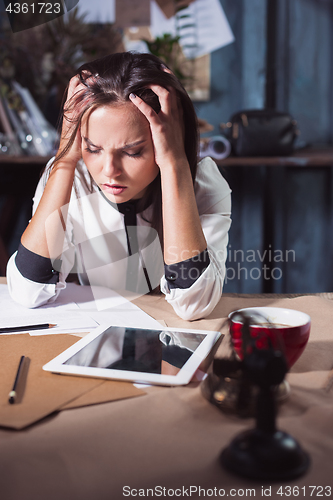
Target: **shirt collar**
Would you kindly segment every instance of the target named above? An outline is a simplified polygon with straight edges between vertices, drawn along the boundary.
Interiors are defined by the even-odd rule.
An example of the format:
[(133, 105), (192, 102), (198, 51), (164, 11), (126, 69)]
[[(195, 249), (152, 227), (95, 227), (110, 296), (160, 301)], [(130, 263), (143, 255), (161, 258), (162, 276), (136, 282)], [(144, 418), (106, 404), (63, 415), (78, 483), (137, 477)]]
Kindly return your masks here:
[[(98, 187), (99, 191), (105, 200), (116, 210), (123, 214), (123, 215), (130, 212), (138, 213), (138, 205), (141, 199), (129, 200), (125, 202), (117, 204), (113, 202), (110, 201), (105, 195), (102, 190)], [(149, 207), (145, 207), (145, 209), (147, 208)]]

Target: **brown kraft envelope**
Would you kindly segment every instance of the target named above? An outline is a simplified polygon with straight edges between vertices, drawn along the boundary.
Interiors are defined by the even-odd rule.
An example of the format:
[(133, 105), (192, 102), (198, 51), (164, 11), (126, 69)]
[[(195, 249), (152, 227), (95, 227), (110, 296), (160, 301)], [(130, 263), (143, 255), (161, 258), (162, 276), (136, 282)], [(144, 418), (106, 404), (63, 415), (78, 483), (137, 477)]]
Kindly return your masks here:
[[(100, 379), (53, 374), (43, 370), (42, 366), (79, 340), (79, 338), (69, 335), (59, 334), (40, 336), (31, 336), (27, 334), (16, 334), (14, 335), (0, 335), (0, 426), (21, 429), (60, 409), (71, 408), (142, 395), (145, 393), (128, 382), (108, 381)], [(8, 397), (13, 385), (21, 355), (28, 357), (19, 387), (17, 403), (9, 404)]]

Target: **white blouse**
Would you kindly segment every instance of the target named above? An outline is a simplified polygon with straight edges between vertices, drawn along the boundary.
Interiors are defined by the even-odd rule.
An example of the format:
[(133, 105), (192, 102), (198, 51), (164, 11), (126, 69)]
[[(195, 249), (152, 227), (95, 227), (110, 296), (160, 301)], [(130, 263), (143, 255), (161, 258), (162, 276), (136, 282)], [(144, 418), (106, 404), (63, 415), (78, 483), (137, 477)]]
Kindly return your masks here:
[[(92, 193), (89, 189), (90, 178), (87, 169), (82, 160), (80, 168), (76, 170), (75, 183), (68, 206), (62, 208), (62, 214), (66, 224), (66, 232), (62, 230), (62, 222), (58, 212), (51, 215), (46, 224), (46, 229), (58, 225), (64, 241), (62, 251), (59, 259), (52, 261), (53, 268), (60, 273), (56, 283), (41, 283), (27, 278), (21, 274), (15, 261), (17, 252), (10, 258), (7, 268), (7, 280), (10, 294), (14, 300), (28, 307), (36, 307), (54, 301), (66, 284), (66, 278), (70, 272), (77, 272), (80, 284), (106, 286), (129, 298), (145, 294), (149, 291), (147, 283), (147, 275), (153, 289), (159, 285), (167, 300), (182, 319), (193, 320), (207, 316), (214, 308), (221, 297), (225, 272), (225, 263), (227, 255), (228, 233), (231, 222), (231, 190), (212, 159), (207, 157), (199, 162), (194, 186), (196, 200), (202, 227), (207, 243), (209, 263), (200, 275), (195, 267), (188, 271), (188, 266), (176, 265), (177, 273), (187, 272), (192, 280), (191, 285), (186, 288), (174, 287), (169, 285), (174, 276), (165, 277), (162, 248), (156, 231), (150, 227), (150, 207), (143, 212), (136, 215), (136, 234), (138, 251), (129, 256), (128, 249), (128, 237), (131, 237), (131, 228), (125, 227), (124, 216), (99, 190), (94, 184)], [(42, 196), (47, 177), (46, 171), (41, 178), (36, 190), (33, 207), (34, 213)], [(183, 261), (189, 259), (191, 255), (183, 255)]]

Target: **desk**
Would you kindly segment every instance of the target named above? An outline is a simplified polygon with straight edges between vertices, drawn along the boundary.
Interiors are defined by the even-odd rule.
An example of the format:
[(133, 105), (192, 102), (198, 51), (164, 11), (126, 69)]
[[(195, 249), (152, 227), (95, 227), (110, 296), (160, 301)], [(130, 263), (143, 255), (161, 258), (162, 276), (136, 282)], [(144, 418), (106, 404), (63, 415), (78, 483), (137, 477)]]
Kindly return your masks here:
[[(222, 449), (241, 431), (253, 426), (253, 421), (226, 415), (202, 397), (199, 385), (191, 384), (185, 387), (173, 388), (150, 387), (145, 396), (82, 408), (62, 411), (20, 432), (0, 429), (0, 498), (4, 500), (119, 500), (123, 497), (123, 487), (145, 489), (159, 486), (174, 490), (184, 487), (188, 494), (190, 486), (199, 486), (207, 491), (216, 488), (236, 498), (247, 497), (245, 491), (252, 489), (252, 497), (263, 498), (262, 489), (272, 488), (271, 496), (274, 500), (284, 498), (276, 493), (281, 483), (269, 484), (248, 481), (231, 475), (220, 467), (218, 457)], [(291, 482), (282, 483), (284, 488), (288, 485), (299, 489), (299, 498), (311, 499), (309, 486), (332, 486), (333, 422), (333, 400), (328, 380), (333, 364), (333, 340), (327, 332), (332, 329), (333, 301), (322, 297), (236, 296), (231, 294), (224, 297), (208, 318), (192, 323), (195, 328), (221, 328), (225, 318), (231, 308), (255, 305), (272, 305), (304, 309), (312, 316), (312, 331), (308, 347), (290, 374), (291, 396), (281, 408), (277, 426), (294, 436), (311, 455), (312, 465), (308, 474)], [(188, 326), (192, 324), (178, 319), (161, 295), (141, 297), (136, 303), (158, 319), (167, 315), (168, 326)], [(325, 363), (315, 364), (315, 354), (325, 353)], [(184, 494), (181, 498), (202, 499), (204, 494), (192, 493), (191, 498)], [(323, 317), (320, 313), (321, 309), (327, 311)], [(160, 498), (172, 498), (166, 494)]]

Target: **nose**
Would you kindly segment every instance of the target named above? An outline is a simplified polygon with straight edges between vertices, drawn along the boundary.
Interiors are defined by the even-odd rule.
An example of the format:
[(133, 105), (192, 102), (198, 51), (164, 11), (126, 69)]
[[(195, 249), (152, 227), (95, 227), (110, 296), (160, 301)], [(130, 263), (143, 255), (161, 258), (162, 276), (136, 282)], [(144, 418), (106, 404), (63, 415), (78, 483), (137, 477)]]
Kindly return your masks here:
[(107, 155), (104, 161), (103, 166), (103, 172), (105, 176), (109, 179), (115, 178), (119, 176), (122, 172), (121, 164), (120, 159), (115, 156), (117, 155), (111, 154)]

